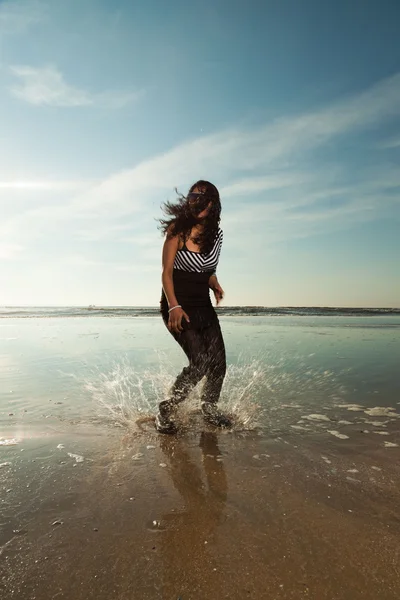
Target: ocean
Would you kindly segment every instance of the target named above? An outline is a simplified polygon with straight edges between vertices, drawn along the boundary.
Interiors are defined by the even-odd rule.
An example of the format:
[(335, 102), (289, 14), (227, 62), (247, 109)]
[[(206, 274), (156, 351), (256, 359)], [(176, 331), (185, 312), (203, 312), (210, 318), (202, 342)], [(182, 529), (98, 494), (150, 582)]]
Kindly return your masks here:
[(195, 390), (179, 414), (180, 433), (173, 437), (156, 434), (152, 420), (174, 377), (187, 361), (163, 324), (156, 307), (0, 308), (0, 579), (6, 598), (122, 598), (270, 598), (398, 598), (400, 593), (399, 564), (400, 521), (398, 517), (400, 438), (400, 309), (294, 308), (233, 307), (218, 309), (227, 352), (228, 371), (219, 404), (235, 420), (232, 431), (217, 431), (203, 423), (199, 410), (199, 390)]

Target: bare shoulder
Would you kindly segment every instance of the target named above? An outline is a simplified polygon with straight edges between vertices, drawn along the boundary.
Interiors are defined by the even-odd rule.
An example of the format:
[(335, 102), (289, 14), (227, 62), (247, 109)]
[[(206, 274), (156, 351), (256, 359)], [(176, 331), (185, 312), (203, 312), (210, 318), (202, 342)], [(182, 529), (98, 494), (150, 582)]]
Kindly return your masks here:
[(174, 225), (175, 224), (171, 223), (166, 230), (165, 234), (165, 238), (166, 240), (175, 237), (175, 230)]
[(178, 250), (182, 249), (185, 243), (185, 238), (183, 234), (181, 233), (177, 234), (175, 233), (172, 224), (168, 229), (165, 236), (165, 246), (166, 244), (177, 249)]
[(178, 238), (178, 237), (175, 233), (173, 225), (171, 224), (168, 228), (165, 233), (165, 239), (164, 237), (165, 243), (168, 243), (176, 241)]
[(171, 251), (175, 252), (179, 249), (180, 245), (180, 235), (175, 234), (174, 230), (173, 229), (171, 225), (166, 232), (165, 238), (164, 241), (164, 251)]

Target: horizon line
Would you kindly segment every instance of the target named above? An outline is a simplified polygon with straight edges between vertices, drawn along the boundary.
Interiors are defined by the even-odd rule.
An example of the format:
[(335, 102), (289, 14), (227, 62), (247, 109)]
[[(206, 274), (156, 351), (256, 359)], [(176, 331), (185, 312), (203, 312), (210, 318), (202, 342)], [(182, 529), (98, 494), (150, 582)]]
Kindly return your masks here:
[[(369, 310), (373, 309), (380, 310), (400, 310), (400, 306), (365, 306), (343, 305), (271, 305), (249, 304), (231, 304), (233, 305), (215, 306), (216, 309), (224, 308), (228, 309), (237, 308), (252, 308), (275, 309), (298, 309), (303, 308), (326, 309), (348, 309)], [(130, 305), (120, 304), (122, 305), (106, 304), (97, 305), (89, 304), (72, 304), (68, 305), (56, 304), (48, 305), (34, 304), (24, 305), (26, 304), (12, 305), (0, 305), (0, 309), (15, 308), (85, 308), (89, 309), (114, 308), (151, 308), (158, 309), (160, 304), (152, 305)]]

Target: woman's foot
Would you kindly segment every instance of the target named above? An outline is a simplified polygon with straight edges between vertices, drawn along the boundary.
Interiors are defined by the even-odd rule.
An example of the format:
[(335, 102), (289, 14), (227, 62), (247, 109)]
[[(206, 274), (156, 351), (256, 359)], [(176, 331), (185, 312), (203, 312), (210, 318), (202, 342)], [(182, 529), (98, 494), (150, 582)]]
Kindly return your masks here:
[(177, 432), (177, 428), (174, 422), (171, 418), (172, 413), (174, 408), (172, 404), (167, 401), (162, 401), (159, 406), (159, 412), (156, 416), (155, 421), (155, 427), (158, 432), (168, 434), (174, 434)]
[(233, 425), (231, 419), (222, 413), (218, 410), (216, 404), (209, 402), (202, 402), (201, 406), (203, 414), (205, 420), (211, 424), (223, 428), (229, 428)]

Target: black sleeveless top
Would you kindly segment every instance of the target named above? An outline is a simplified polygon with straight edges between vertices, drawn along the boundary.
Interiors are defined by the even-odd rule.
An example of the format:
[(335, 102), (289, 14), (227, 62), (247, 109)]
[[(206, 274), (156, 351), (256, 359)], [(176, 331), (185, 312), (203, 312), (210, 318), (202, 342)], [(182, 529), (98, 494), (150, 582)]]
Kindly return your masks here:
[[(223, 231), (219, 229), (213, 248), (208, 254), (188, 250), (185, 243), (182, 249), (177, 251), (174, 263), (173, 278), (175, 295), (180, 305), (190, 318), (190, 325), (183, 318), (182, 323), (185, 328), (201, 328), (208, 327), (218, 319), (210, 298), (209, 278), (215, 273), (218, 263), (222, 245)], [(167, 299), (163, 289), (160, 306), (163, 319), (167, 324), (169, 315)]]

